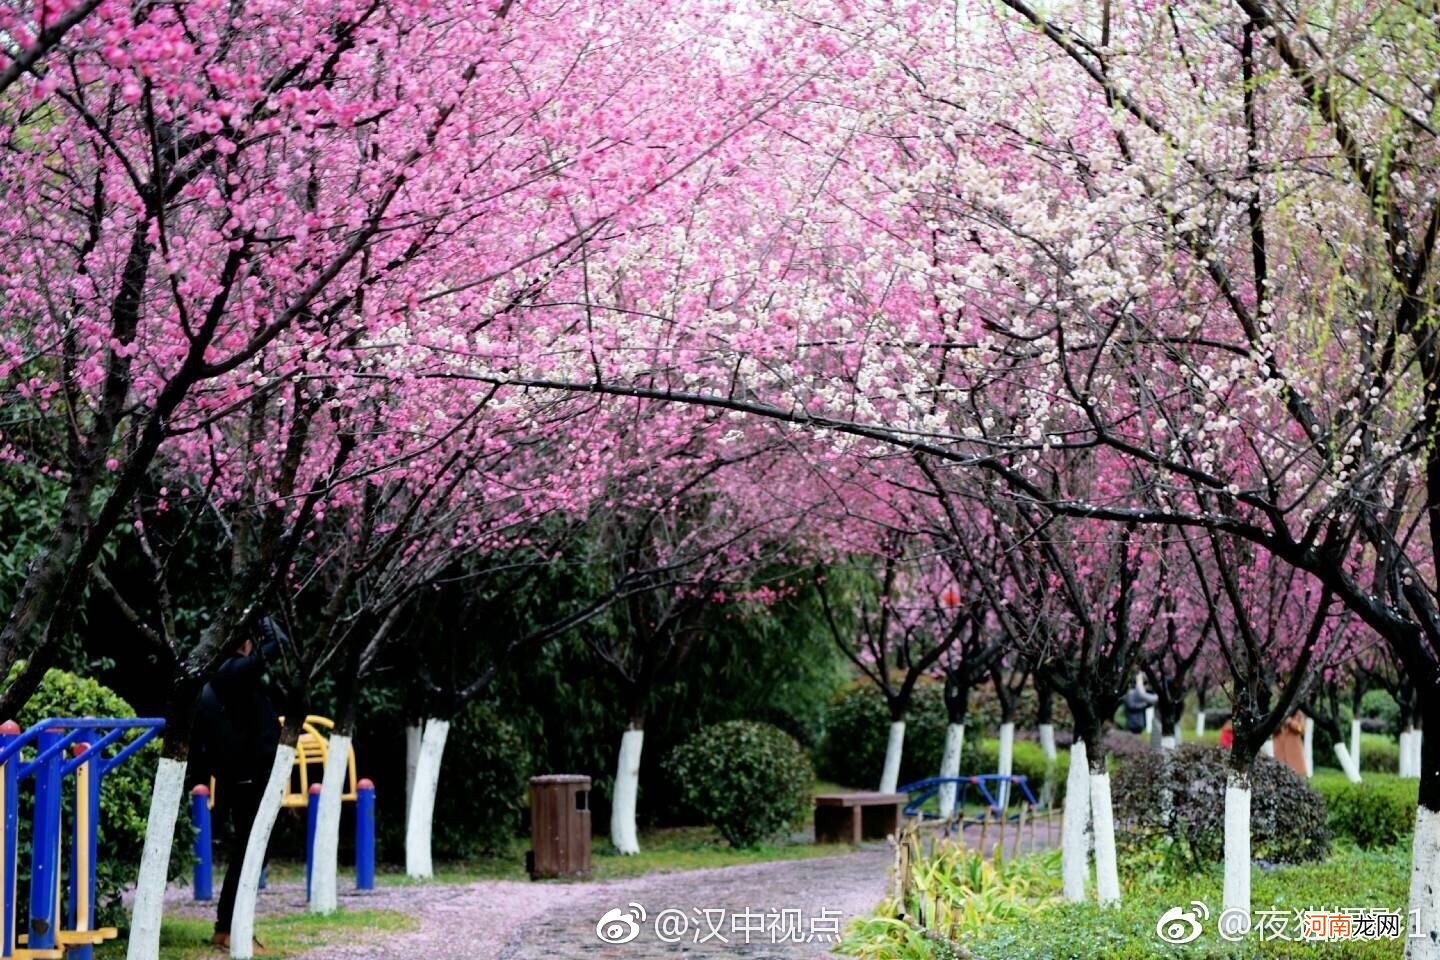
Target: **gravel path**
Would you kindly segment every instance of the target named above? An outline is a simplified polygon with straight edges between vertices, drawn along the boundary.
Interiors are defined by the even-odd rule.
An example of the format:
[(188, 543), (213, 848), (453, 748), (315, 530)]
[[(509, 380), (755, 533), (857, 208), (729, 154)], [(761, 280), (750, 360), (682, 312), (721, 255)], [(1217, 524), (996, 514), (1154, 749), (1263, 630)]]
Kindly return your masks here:
[[(485, 881), (462, 885), (384, 886), (369, 892), (341, 891), (343, 908), (397, 910), (419, 918), (419, 928), (414, 932), (359, 937), (306, 952), (303, 960), (536, 960), (549, 958), (591, 957), (636, 960), (671, 956), (758, 958), (800, 958), (824, 956), (850, 919), (869, 910), (884, 896), (890, 856), (888, 846), (876, 844), (845, 855), (662, 874), (604, 882), (544, 883)], [(277, 882), (261, 893), (260, 914), (303, 911), (303, 886)], [(625, 943), (606, 943), (597, 934), (597, 922), (613, 908), (635, 915), (637, 934)], [(187, 889), (175, 887), (166, 900), (169, 915), (213, 916), (213, 906), (189, 902)], [(623, 919), (610, 926), (621, 935), (630, 931)], [(640, 904), (646, 913), (642, 922), (633, 904)]]

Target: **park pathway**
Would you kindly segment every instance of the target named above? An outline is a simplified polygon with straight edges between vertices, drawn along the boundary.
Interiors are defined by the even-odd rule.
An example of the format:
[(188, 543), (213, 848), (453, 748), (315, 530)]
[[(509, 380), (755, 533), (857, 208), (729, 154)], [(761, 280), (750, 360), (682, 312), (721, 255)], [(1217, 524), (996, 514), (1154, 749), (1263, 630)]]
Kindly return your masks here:
[[(392, 909), (416, 916), (420, 925), (415, 931), (316, 948), (303, 954), (303, 960), (528, 960), (581, 957), (639, 960), (660, 957), (802, 958), (824, 956), (849, 920), (869, 910), (884, 896), (890, 853), (887, 845), (876, 845), (838, 856), (651, 875), (614, 881), (536, 884), (510, 881), (485, 881), (462, 885), (386, 886), (371, 892), (342, 894), (342, 905), (349, 909)], [(635, 913), (634, 903), (643, 906), (646, 917), (633, 941), (608, 944), (597, 935), (596, 922), (612, 908)], [(262, 896), (262, 904), (281, 910), (294, 909), (301, 892), (287, 884)], [(666, 910), (673, 911), (663, 923), (671, 943), (656, 937), (657, 917)], [(685, 930), (679, 931), (677, 916), (685, 917)], [(621, 935), (630, 929), (622, 924), (615, 928)]]
[[(346, 931), (347, 940), (308, 950), (297, 960), (541, 960), (586, 957), (614, 960), (652, 960), (663, 957), (726, 958), (757, 960), (825, 957), (850, 920), (871, 910), (885, 895), (892, 855), (889, 844), (875, 842), (850, 854), (649, 875), (621, 880), (537, 883), (497, 880), (458, 884), (392, 884), (365, 892), (341, 889), (341, 906), (349, 910), (393, 910), (417, 918), (417, 929), (402, 933)], [(302, 912), (305, 908), (303, 885), (281, 881), (263, 891), (257, 910), (268, 915)], [(635, 918), (636, 935), (622, 943), (606, 943), (597, 932), (597, 923), (612, 909)], [(191, 903), (188, 889), (176, 886), (168, 892), (167, 914), (213, 918), (213, 905)], [(1022, 852), (1054, 845), (1053, 831), (1031, 823), (1017, 847)], [(608, 927), (619, 937), (631, 932), (622, 916)], [(1016, 849), (1014, 833), (1006, 838), (1007, 853)], [(981, 839), (971, 828), (966, 837), (973, 844)], [(988, 847), (999, 838), (989, 834)]]

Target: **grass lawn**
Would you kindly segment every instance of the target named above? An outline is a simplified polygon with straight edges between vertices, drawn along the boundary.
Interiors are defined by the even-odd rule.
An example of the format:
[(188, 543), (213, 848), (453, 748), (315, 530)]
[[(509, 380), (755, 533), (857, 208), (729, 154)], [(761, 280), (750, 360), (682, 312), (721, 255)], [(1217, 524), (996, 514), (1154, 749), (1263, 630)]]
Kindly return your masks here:
[[(272, 957), (292, 956), (310, 948), (341, 939), (363, 939), (365, 935), (401, 932), (414, 928), (416, 920), (401, 913), (390, 911), (366, 910), (362, 911), (343, 911), (324, 917), (303, 913), (258, 919), (256, 937), (270, 950)], [(213, 921), (206, 919), (168, 918), (162, 923), (160, 960), (194, 960), (227, 956), (209, 943), (213, 930)], [(96, 948), (97, 960), (121, 960), (125, 955), (126, 943), (116, 939)]]

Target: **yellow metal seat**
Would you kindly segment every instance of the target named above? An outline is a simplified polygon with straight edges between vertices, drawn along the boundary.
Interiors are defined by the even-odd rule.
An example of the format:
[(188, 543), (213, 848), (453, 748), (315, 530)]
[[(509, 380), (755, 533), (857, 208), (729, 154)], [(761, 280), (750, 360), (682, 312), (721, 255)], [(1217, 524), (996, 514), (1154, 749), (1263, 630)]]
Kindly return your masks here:
[[(297, 741), (295, 759), (291, 777), (286, 782), (282, 802), (284, 808), (303, 809), (308, 806), (309, 787), (311, 782), (310, 766), (318, 766), (322, 775), (328, 755), (328, 737), (320, 731), (334, 730), (334, 720), (318, 715), (308, 715), (302, 726), (302, 731)], [(357, 781), (355, 751), (352, 744), (348, 749), (346, 776), (342, 802), (354, 802), (357, 796)], [(212, 810), (215, 804), (216, 781), (211, 777), (208, 805)], [(323, 777), (315, 777), (317, 783)], [(279, 723), (285, 723), (282, 716)]]

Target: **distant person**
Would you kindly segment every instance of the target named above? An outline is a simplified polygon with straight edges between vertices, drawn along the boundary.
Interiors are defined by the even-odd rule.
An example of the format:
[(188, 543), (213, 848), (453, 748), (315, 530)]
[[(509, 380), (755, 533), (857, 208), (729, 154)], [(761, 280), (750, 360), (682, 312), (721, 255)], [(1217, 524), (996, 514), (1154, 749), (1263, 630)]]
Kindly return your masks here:
[[(236, 642), (212, 679), (204, 686), (197, 702), (193, 739), (198, 748), (199, 772), (202, 778), (215, 777), (214, 822), (218, 828), (229, 822), (230, 833), (225, 860), (226, 865), (212, 941), (215, 946), (229, 949), (231, 925), (241, 870), (250, 833), (272, 767), (280, 733), (279, 719), (268, 690), (267, 667), (279, 654), (288, 637), (271, 617), (259, 618), (252, 632)], [(254, 955), (264, 955), (264, 948), (256, 941)]]
[(1228, 719), (1220, 729), (1219, 736), (1219, 742), (1222, 748), (1227, 749), (1233, 749), (1234, 743), (1234, 731), (1231, 723)]
[(1144, 733), (1147, 725), (1147, 711), (1158, 702), (1159, 697), (1145, 690), (1142, 677), (1137, 674), (1136, 685), (1127, 692), (1123, 700), (1126, 730), (1134, 734)]
[(1303, 743), (1306, 715), (1300, 710), (1296, 710), (1283, 722), (1273, 737), (1275, 759), (1289, 766), (1303, 778), (1307, 775), (1305, 763)]

